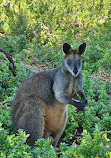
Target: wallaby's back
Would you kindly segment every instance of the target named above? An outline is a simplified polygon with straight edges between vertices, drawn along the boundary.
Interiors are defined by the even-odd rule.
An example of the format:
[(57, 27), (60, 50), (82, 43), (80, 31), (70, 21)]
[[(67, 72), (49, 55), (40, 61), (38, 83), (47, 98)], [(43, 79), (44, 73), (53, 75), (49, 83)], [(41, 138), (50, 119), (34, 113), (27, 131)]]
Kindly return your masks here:
[[(43, 137), (45, 138), (50, 137), (50, 133), (55, 132), (59, 129), (62, 125), (62, 121), (65, 122), (64, 117), (62, 119), (64, 120), (59, 120), (62, 115), (68, 115), (63, 113), (66, 112), (64, 106), (60, 107), (58, 102), (55, 98), (53, 90), (53, 86), (54, 80), (55, 75), (59, 69), (60, 68), (56, 68), (56, 69), (44, 71), (36, 74), (24, 82), (18, 90), (13, 102), (12, 114), (12, 118), (14, 130), (16, 133), (19, 128), (26, 130), (25, 131), (25, 132), (30, 134), (30, 136), (27, 140), (27, 143), (32, 146), (34, 146), (34, 142), (39, 138)], [(61, 124), (59, 128), (59, 125), (56, 124)], [(47, 124), (47, 125), (44, 124), (48, 123)]]

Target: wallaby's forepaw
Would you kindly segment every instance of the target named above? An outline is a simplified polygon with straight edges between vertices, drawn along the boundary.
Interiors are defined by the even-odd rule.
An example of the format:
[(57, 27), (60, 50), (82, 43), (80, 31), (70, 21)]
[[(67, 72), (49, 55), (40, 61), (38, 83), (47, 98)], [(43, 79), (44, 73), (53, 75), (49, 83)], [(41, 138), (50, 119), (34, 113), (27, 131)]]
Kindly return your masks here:
[(78, 108), (79, 111), (84, 111), (85, 108), (87, 104), (87, 100), (83, 101), (81, 101), (77, 108)]
[(87, 99), (85, 99), (80, 102), (84, 104), (87, 105), (88, 103)]

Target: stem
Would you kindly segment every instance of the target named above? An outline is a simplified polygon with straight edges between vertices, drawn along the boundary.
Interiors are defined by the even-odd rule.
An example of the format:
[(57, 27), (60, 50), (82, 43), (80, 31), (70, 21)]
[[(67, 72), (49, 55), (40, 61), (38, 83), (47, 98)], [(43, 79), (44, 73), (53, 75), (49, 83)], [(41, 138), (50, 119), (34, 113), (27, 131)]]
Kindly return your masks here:
[(87, 125), (86, 114), (84, 110), (83, 113), (83, 114), (85, 126), (86, 130), (89, 131), (88, 129), (88, 125), (87, 127), (88, 123)]

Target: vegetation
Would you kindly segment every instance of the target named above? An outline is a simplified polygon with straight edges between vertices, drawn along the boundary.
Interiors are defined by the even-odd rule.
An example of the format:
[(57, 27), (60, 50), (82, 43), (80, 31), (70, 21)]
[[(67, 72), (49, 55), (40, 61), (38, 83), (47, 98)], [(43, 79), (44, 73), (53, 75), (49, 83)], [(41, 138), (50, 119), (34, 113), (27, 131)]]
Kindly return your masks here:
[[(6, 51), (13, 57), (16, 68), (17, 75), (13, 76), (12, 72), (8, 69), (8, 61), (2, 52), (0, 55), (0, 95), (1, 95), (0, 99), (1, 103), (0, 108), (0, 157), (6, 158), (19, 157), (32, 157), (36, 158), (49, 157), (74, 158), (72, 157), (87, 158), (111, 158), (111, 146), (110, 142), (111, 134), (111, 79), (110, 75), (111, 73), (111, 30), (110, 17), (111, 11), (110, 4), (110, 0), (97, 0), (99, 1), (89, 0), (85, 1), (79, 0), (74, 1), (70, 0), (44, 0), (35, 1), (37, 0), (29, 1), (31, 0), (23, 1), (18, 0), (14, 1), (0, 1), (0, 47)], [(61, 65), (63, 57), (62, 49), (62, 45), (65, 41), (71, 44), (73, 48), (76, 47), (83, 42), (87, 42), (87, 48), (85, 53), (83, 56), (83, 64), (84, 88), (88, 101), (88, 105), (86, 108), (85, 112), (77, 112), (73, 106), (69, 105), (69, 117), (66, 128), (58, 145), (59, 152), (55, 152), (54, 148), (50, 144), (50, 140), (39, 139), (36, 143), (37, 147), (32, 149), (25, 143), (28, 136), (20, 129), (16, 137), (13, 131), (11, 120), (11, 104), (15, 95), (16, 91), (21, 84), (25, 80), (31, 75), (33, 71), (40, 71), (42, 69), (52, 68)]]

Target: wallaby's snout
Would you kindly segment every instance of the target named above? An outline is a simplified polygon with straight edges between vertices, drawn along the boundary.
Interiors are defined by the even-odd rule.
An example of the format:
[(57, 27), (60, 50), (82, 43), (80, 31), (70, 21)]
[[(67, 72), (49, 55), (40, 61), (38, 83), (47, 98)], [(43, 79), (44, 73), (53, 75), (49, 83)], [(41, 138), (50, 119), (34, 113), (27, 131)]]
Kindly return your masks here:
[(76, 75), (78, 71), (76, 66), (74, 69), (75, 76)]
[(82, 64), (81, 56), (77, 54), (74, 54), (73, 61), (73, 67), (74, 77), (75, 77), (80, 73)]

